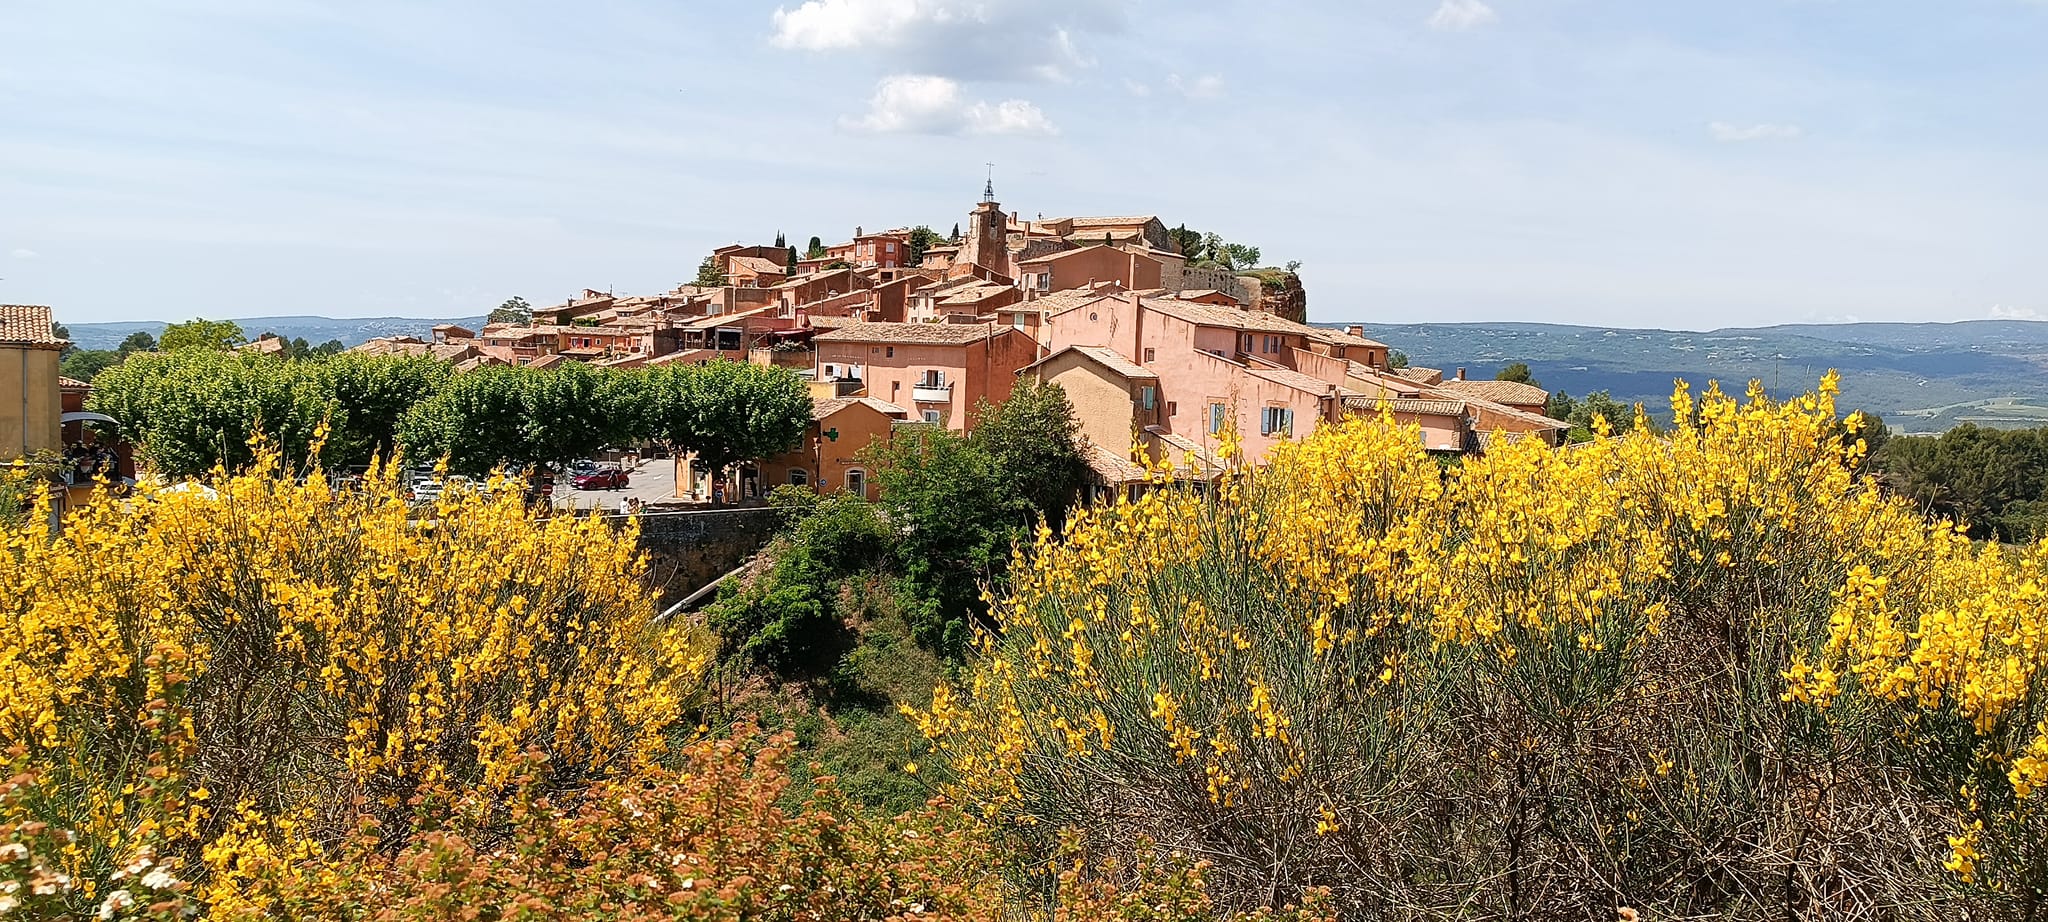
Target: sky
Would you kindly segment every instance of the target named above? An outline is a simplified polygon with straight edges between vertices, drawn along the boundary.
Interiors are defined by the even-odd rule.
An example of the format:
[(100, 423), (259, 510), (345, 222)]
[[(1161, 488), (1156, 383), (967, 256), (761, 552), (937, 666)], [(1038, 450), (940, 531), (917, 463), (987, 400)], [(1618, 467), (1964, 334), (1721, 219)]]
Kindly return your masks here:
[(589, 288), (649, 294), (688, 279), (712, 247), (919, 224), (946, 231), (966, 218), (990, 172), (1004, 209), (1027, 216), (1149, 214), (1261, 248), (1266, 263), (1300, 262), (1312, 320), (1378, 322), (1523, 321), (1691, 329), (1798, 322), (2048, 317), (2048, 0), (1265, 0), (1259, 4), (1170, 0), (487, 0), (93, 0), (0, 0), (0, 303), (50, 303), (65, 322), (286, 315), (451, 317), (481, 314), (514, 294), (544, 305)]

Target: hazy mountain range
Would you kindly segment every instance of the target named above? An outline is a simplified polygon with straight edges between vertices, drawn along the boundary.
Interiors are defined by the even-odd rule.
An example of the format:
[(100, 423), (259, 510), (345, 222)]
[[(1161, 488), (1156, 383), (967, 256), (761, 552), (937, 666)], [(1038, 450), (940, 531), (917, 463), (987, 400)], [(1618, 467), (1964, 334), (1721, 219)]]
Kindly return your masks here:
[[(1642, 402), (1655, 413), (1666, 413), (1673, 380), (1683, 377), (1702, 390), (1710, 379), (1738, 393), (1753, 379), (1761, 380), (1775, 394), (1792, 394), (1810, 388), (1829, 367), (1843, 372), (1843, 405), (1877, 412), (1898, 429), (1911, 432), (1940, 431), (1964, 421), (2001, 427), (2048, 425), (2048, 321), (1986, 320), (1954, 323), (1801, 324), (1695, 332), (1517, 323), (1367, 324), (1367, 334), (1409, 354), (1414, 364), (1443, 369), (1447, 376), (1464, 366), (1469, 376), (1490, 378), (1507, 362), (1527, 362), (1542, 386), (1580, 396), (1600, 389), (1625, 402)], [(238, 319), (250, 337), (269, 331), (319, 344), (335, 338), (350, 346), (377, 336), (408, 334), (425, 338), (433, 325), (447, 321), (476, 329), (485, 318), (329, 318), (308, 315)], [(73, 340), (85, 348), (112, 348), (133, 331), (162, 332), (163, 322), (69, 324)]]
[(1941, 431), (1965, 421), (2000, 427), (2048, 425), (2048, 321), (1987, 320), (1951, 323), (1803, 324), (1693, 332), (1520, 323), (1368, 324), (1368, 335), (1408, 354), (1414, 364), (1443, 369), (1448, 377), (1463, 365), (1471, 377), (1491, 378), (1506, 363), (1526, 361), (1541, 386), (1577, 395), (1604, 389), (1619, 400), (1644, 403), (1653, 413), (1666, 414), (1674, 380), (1687, 379), (1698, 392), (1712, 379), (1738, 394), (1755, 378), (1774, 394), (1791, 395), (1810, 389), (1830, 367), (1843, 373), (1841, 407), (1875, 411), (1899, 431)]

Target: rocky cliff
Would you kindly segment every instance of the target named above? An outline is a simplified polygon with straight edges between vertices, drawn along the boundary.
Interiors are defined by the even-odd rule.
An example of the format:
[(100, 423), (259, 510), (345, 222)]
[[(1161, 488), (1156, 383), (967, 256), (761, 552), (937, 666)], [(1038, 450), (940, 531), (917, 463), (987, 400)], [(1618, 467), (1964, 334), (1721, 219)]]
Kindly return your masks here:
[(1259, 269), (1237, 275), (1239, 298), (1251, 309), (1269, 313), (1297, 322), (1305, 323), (1307, 319), (1306, 293), (1298, 274), (1281, 269)]

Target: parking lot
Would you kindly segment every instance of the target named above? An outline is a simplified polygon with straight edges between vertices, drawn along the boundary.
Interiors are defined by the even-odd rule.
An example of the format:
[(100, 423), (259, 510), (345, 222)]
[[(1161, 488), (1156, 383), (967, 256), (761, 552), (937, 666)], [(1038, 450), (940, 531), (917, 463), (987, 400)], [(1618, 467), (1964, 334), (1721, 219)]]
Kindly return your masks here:
[(645, 459), (630, 471), (628, 488), (614, 490), (574, 490), (566, 476), (559, 481), (554, 496), (555, 505), (578, 510), (597, 509), (606, 512), (616, 512), (621, 499), (632, 498), (648, 503), (671, 499), (674, 494), (674, 463), (668, 459)]

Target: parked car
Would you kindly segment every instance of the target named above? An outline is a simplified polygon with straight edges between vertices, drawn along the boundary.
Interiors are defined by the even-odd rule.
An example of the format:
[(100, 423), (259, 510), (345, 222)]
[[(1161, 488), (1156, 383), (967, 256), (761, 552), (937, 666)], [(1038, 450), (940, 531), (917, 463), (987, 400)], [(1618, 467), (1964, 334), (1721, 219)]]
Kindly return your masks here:
[(629, 483), (629, 476), (624, 470), (616, 468), (598, 468), (591, 470), (576, 472), (572, 481), (574, 488), (580, 490), (619, 489), (627, 487)]

